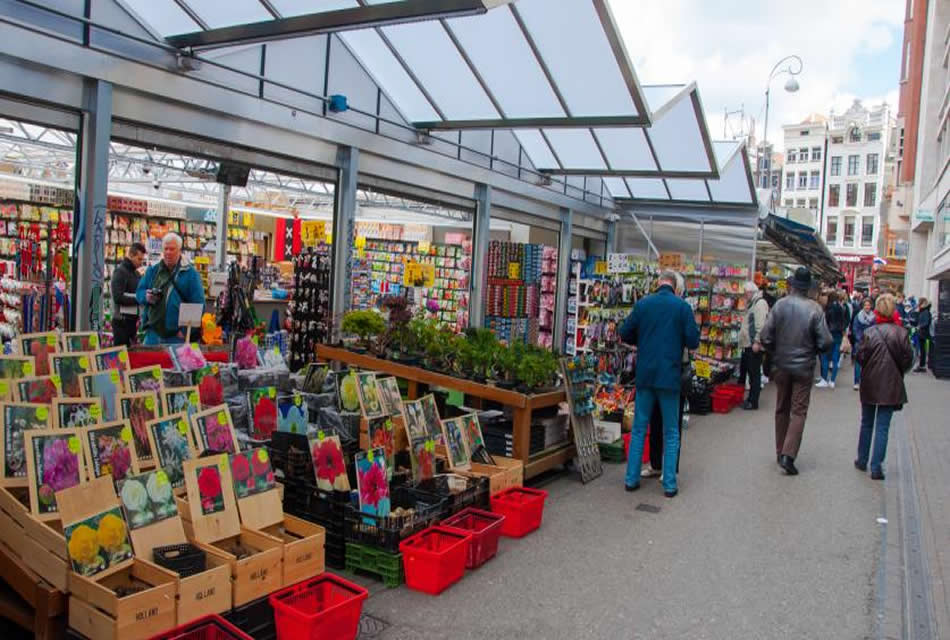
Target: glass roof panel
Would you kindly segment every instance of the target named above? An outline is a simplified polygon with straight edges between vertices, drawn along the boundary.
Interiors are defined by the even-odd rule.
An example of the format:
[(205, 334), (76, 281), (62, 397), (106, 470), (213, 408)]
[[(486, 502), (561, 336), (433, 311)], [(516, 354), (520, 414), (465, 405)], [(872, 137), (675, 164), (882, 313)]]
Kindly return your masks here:
[(439, 22), (419, 22), (386, 27), (382, 30), (442, 111), (449, 120), (470, 119), (492, 119), (500, 117), (470, 69)]
[[(606, 165), (593, 137), (588, 129), (552, 129), (544, 129), (545, 134), (558, 158), (565, 167), (595, 170), (607, 170)], [(535, 161), (536, 166), (540, 168), (556, 168), (552, 166), (544, 166)]]
[(289, 17), (308, 14), (338, 10), (358, 7), (359, 3), (355, 0), (271, 0), (271, 4), (280, 12), (283, 17)]
[(641, 87), (643, 93), (651, 110), (655, 112), (665, 105), (684, 89), (686, 85), (682, 84), (673, 84), (669, 85), (646, 85)]
[(533, 130), (524, 129), (512, 131), (524, 149), (534, 166), (540, 168), (553, 168), (559, 166), (555, 157), (552, 153), (550, 148), (539, 130)]
[(512, 8), (519, 13), (562, 94), (573, 116), (639, 115), (597, 13), (590, 0), (559, 0), (555, 11), (550, 0), (519, 0)]
[(228, 0), (224, 3), (220, 0), (186, 0), (188, 5), (207, 23), (210, 28), (217, 28), (263, 21), (273, 19), (273, 17), (258, 0)]
[(126, 4), (148, 25), (164, 37), (173, 34), (191, 32), (201, 29), (199, 25), (195, 22), (172, 0), (125, 0)]
[(648, 131), (662, 169), (666, 171), (712, 171), (706, 151), (697, 115), (689, 94), (684, 96), (664, 112), (653, 124)]
[(669, 196), (664, 185), (662, 180), (653, 178), (626, 178), (625, 180), (634, 198), (668, 200)]
[(604, 177), (603, 181), (612, 198), (627, 198), (631, 197), (629, 191), (623, 178), (611, 177)]
[(611, 168), (617, 170), (648, 170), (653, 171), (657, 169), (642, 128), (608, 128), (593, 130), (609, 162)]
[(719, 180), (709, 180), (708, 182), (714, 201), (719, 202), (741, 203), (754, 204), (750, 190), (749, 169), (743, 155), (738, 153), (721, 171), (721, 176)]
[(718, 167), (723, 168), (731, 159), (733, 155), (738, 149), (741, 143), (737, 141), (712, 141), (713, 148), (717, 161)]
[(696, 201), (709, 201), (709, 197), (704, 180), (682, 179), (667, 179), (667, 185), (673, 200)]
[(517, 117), (562, 117), (566, 115), (560, 106), (556, 96), (510, 11), (498, 8), (480, 16), (454, 19), (446, 21), (492, 93), (506, 114), (513, 114)]

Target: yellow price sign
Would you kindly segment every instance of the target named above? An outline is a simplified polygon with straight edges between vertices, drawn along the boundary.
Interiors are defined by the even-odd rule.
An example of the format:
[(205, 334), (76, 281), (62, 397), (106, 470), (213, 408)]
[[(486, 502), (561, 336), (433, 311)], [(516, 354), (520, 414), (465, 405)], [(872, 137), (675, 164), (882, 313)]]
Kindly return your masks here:
[(9, 385), (6, 380), (0, 380), (0, 395), (7, 395), (10, 391)]
[(694, 361), (694, 366), (697, 376), (702, 378), (709, 379), (711, 376), (711, 365), (707, 362), (700, 360)]
[(45, 420), (48, 418), (49, 412), (47, 407), (40, 407), (36, 409), (36, 415), (37, 419), (41, 420)]
[(178, 431), (182, 434), (187, 434), (188, 429), (187, 424), (184, 420), (179, 420), (177, 427), (178, 427)]
[(594, 267), (594, 275), (604, 275), (608, 273), (608, 263), (605, 261), (596, 261)]
[(146, 397), (145, 400), (144, 404), (147, 410), (152, 411), (154, 410), (155, 406), (155, 399), (151, 397)]
[(160, 368), (156, 366), (152, 371), (152, 377), (157, 380), (162, 378), (162, 373)]
[(81, 444), (79, 438), (75, 436), (73, 436), (68, 439), (67, 444), (69, 451), (74, 454), (79, 454), (81, 450)]
[(422, 287), (426, 288), (434, 286), (435, 276), (435, 269), (434, 265), (419, 263), (415, 261), (407, 261), (403, 276), (403, 286)]
[(120, 436), (121, 440), (127, 443), (131, 442), (132, 438), (132, 431), (130, 426), (126, 425), (121, 429)]
[(23, 373), (27, 376), (32, 376), (34, 369), (33, 364), (29, 362), (24, 362), (22, 368)]
[(99, 404), (92, 404), (89, 409), (90, 416), (98, 420), (102, 415), (102, 410)]
[(83, 356), (79, 358), (79, 365), (84, 369), (88, 369), (89, 367), (89, 360), (87, 356)]
[(113, 369), (114, 370), (110, 370), (110, 380), (114, 383), (118, 383), (119, 381), (119, 373), (118, 371)]
[(426, 241), (420, 241), (417, 245), (417, 251), (421, 254), (425, 255), (430, 252), (431, 246), (430, 242)]
[(89, 345), (94, 348), (98, 346), (98, 336), (96, 335), (91, 335), (89, 338)]
[(127, 363), (128, 361), (128, 353), (124, 350), (119, 352), (118, 356), (118, 360), (123, 363)]
[(508, 266), (508, 277), (515, 280), (520, 279), (520, 263), (511, 262)]
[(56, 335), (48, 335), (46, 338), (46, 342), (48, 346), (56, 346), (57, 342), (57, 338)]

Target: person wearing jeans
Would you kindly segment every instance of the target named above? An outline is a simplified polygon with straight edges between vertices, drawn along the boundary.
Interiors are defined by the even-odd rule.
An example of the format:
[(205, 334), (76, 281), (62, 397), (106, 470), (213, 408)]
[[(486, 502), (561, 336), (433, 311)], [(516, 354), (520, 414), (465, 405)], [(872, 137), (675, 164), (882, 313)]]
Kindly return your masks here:
[(844, 336), (844, 332), (847, 327), (847, 316), (843, 307), (838, 301), (836, 291), (831, 291), (827, 294), (828, 300), (825, 312), (825, 319), (828, 329), (831, 333), (833, 341), (831, 352), (821, 355), (821, 379), (816, 386), (821, 388), (826, 387), (834, 388), (838, 371), (841, 344)]
[[(857, 456), (854, 462), (855, 468), (866, 472), (870, 462), (871, 479), (884, 480), (883, 464), (887, 448), (889, 427), (894, 411), (901, 409), (908, 399), (903, 377), (913, 365), (913, 353), (906, 331), (895, 318), (895, 304), (893, 295), (885, 294), (878, 297), (875, 307), (876, 324), (866, 330), (857, 350), (856, 359), (862, 366), (862, 375), (860, 385), (861, 417)], [(873, 452), (871, 449), (873, 435)]]
[(762, 296), (757, 285), (752, 281), (745, 283), (744, 292), (748, 305), (745, 313), (742, 317), (738, 339), (738, 347), (742, 349), (740, 363), (739, 384), (744, 386), (747, 376), (750, 383), (750, 390), (743, 408), (747, 410), (757, 410), (761, 388), (761, 371), (763, 356), (761, 349), (753, 348), (758, 341), (759, 332), (765, 324), (769, 311), (768, 304)]
[[(855, 352), (860, 344), (867, 329), (876, 322), (870, 299), (865, 299), (860, 310), (854, 318), (851, 325), (852, 343), (852, 351)], [(861, 379), (861, 365), (855, 358), (854, 365), (854, 389), (858, 390)]]

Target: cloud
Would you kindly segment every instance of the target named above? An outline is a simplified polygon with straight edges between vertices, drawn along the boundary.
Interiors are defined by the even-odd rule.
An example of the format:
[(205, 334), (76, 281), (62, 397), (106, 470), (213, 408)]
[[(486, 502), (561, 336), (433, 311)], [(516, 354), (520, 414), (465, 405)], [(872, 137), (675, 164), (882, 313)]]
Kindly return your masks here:
[[(763, 132), (766, 82), (773, 64), (786, 55), (798, 54), (804, 62), (798, 93), (783, 92), (784, 77), (772, 80), (768, 130), (770, 141), (781, 141), (781, 125), (801, 121), (811, 112), (827, 113), (831, 107), (844, 111), (855, 97), (853, 90), (874, 77), (874, 92), (880, 92), (879, 74), (892, 74), (894, 90), (883, 96), (860, 96), (868, 106), (887, 98), (896, 114), (899, 60), (885, 68), (869, 68), (869, 64), (858, 64), (866, 57), (884, 54), (902, 39), (904, 3), (893, 0), (805, 0), (780, 3), (751, 3), (744, 0), (666, 0), (660, 1), (608, 0), (642, 85), (697, 81), (713, 138), (724, 136), (724, 111), (744, 108), (746, 115), (755, 118), (758, 138)], [(739, 120), (731, 120), (735, 130)]]

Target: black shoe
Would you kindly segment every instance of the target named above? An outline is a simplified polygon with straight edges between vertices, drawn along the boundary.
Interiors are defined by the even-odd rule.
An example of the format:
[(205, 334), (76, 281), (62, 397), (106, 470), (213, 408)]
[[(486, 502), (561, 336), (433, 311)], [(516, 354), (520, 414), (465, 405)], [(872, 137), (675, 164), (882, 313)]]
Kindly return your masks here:
[(629, 492), (637, 491), (640, 487), (640, 483), (638, 482), (633, 485), (626, 485), (625, 483), (625, 490)]
[(673, 489), (675, 490), (667, 491), (665, 489), (664, 493), (665, 497), (670, 498), (671, 498), (675, 497), (678, 493), (678, 489)]
[(786, 455), (782, 455), (779, 460), (779, 465), (783, 468), (787, 475), (793, 476), (794, 475), (798, 475), (798, 471), (794, 464), (794, 459), (791, 457)]
[(884, 480), (885, 478), (885, 474), (881, 471), (872, 471), (870, 477), (874, 480)]
[(747, 400), (743, 405), (743, 409), (748, 410), (756, 410), (759, 408), (758, 407), (757, 403), (751, 403), (753, 402)]
[(867, 465), (865, 464), (860, 464), (856, 459), (854, 462), (854, 467), (859, 470), (863, 472), (867, 472)]
[(776, 454), (776, 460), (777, 464), (781, 465), (781, 461), (782, 455), (780, 452)]

